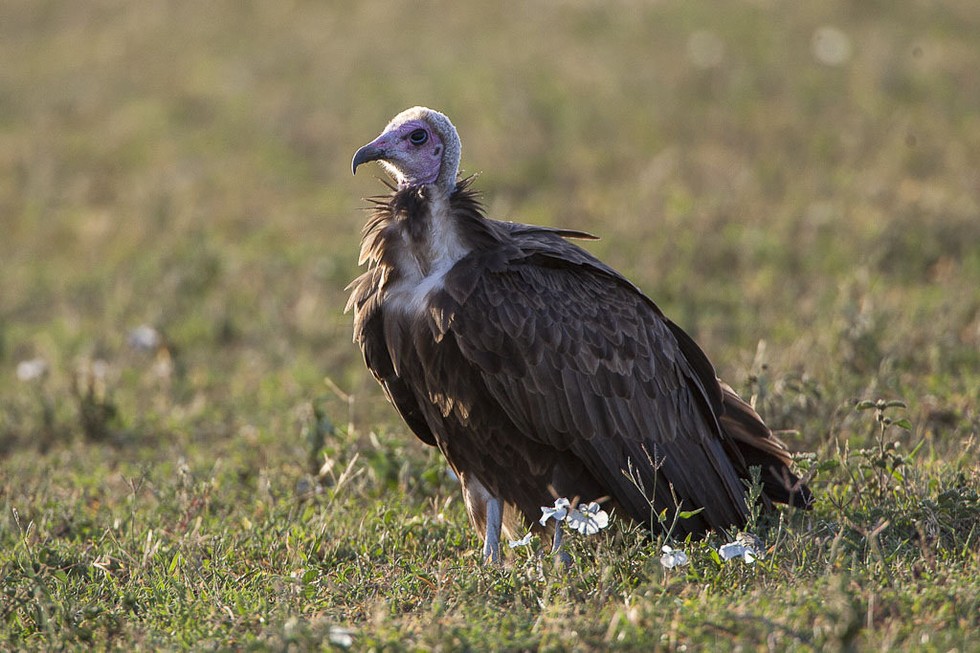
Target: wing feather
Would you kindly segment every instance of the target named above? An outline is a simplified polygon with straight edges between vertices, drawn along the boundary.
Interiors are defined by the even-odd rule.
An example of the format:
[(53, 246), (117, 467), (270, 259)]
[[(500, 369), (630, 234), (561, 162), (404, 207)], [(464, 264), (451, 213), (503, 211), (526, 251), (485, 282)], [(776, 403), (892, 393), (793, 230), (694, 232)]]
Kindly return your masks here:
[[(657, 509), (672, 507), (668, 486), (672, 486), (686, 509), (705, 507), (705, 525), (742, 523), (746, 511), (739, 476), (725, 452), (717, 418), (720, 393), (712, 368), (697, 346), (633, 286), (570, 244), (550, 241), (542, 233), (535, 233), (537, 248), (543, 242), (554, 251), (537, 252), (482, 275), (454, 312), (452, 332), (462, 356), (477, 368), (488, 391), (525, 437), (562, 451), (572, 451), (616, 500), (638, 520), (649, 518), (648, 498), (658, 484)], [(645, 498), (623, 472), (633, 465), (651, 486)], [(660, 468), (655, 470), (648, 457), (655, 451)]]
[(421, 441), (435, 447), (436, 440), (413, 391), (398, 374), (387, 343), (386, 326), (377, 289), (376, 270), (371, 270), (358, 277), (350, 286), (352, 293), (347, 308), (355, 310), (354, 339), (361, 347), (366, 365), (381, 385), (386, 397), (395, 407), (404, 420)]

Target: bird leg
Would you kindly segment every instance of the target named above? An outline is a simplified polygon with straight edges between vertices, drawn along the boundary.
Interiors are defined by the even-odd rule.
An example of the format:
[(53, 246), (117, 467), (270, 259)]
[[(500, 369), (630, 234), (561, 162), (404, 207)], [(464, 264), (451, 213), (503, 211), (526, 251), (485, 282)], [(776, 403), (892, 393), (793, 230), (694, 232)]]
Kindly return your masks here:
[(562, 549), (563, 531), (561, 522), (556, 522), (553, 539), (552, 552), (564, 565), (567, 568), (571, 566), (572, 559), (570, 555)]
[(552, 554), (558, 553), (561, 548), (563, 537), (563, 533), (562, 526), (560, 522), (556, 522), (555, 527), (553, 539)]
[(500, 560), (500, 543), (503, 515), (503, 503), (501, 499), (496, 497), (491, 497), (486, 502), (486, 529), (483, 550), (483, 558), (485, 562), (498, 563)]
[(502, 499), (493, 495), (475, 476), (463, 472), (458, 474), (462, 487), (464, 501), (471, 523), (477, 531), (484, 530), (484, 544), (482, 553), (484, 562), (496, 563), (500, 561), (500, 545), (503, 521), (504, 505)]

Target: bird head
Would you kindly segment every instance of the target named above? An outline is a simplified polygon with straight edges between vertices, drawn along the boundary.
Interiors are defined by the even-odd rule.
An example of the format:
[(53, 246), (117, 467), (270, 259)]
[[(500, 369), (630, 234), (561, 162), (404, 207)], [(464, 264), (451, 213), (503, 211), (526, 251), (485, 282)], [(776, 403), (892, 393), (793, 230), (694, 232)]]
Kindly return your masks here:
[(356, 173), (357, 166), (370, 161), (379, 161), (396, 182), (399, 188), (433, 185), (438, 189), (448, 193), (455, 188), (460, 158), (460, 143), (456, 129), (444, 114), (424, 107), (413, 107), (400, 113), (391, 120), (380, 135), (371, 142), (357, 150), (352, 161), (352, 173)]

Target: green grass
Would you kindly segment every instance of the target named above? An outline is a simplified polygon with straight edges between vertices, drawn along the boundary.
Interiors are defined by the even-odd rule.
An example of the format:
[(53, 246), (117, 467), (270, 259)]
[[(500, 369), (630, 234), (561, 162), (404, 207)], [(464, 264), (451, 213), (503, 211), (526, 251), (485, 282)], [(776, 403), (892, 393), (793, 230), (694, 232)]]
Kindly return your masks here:
[[(976, 650), (980, 616), (980, 470), (976, 462), (980, 412), (980, 12), (973, 2), (675, 3), (507, 2), (502, 4), (142, 2), (13, 0), (0, 4), (0, 551), (0, 648), (313, 649), (342, 646), (348, 632), (356, 649), (507, 649)], [(419, 445), (386, 404), (352, 346), (343, 286), (355, 275), (362, 200), (382, 188), (369, 174), (350, 178), (349, 157), (398, 111), (417, 103), (443, 109), (462, 132), (464, 170), (476, 173), (492, 216), (588, 230), (603, 237), (591, 249), (633, 279), (700, 342), (725, 378), (755, 403), (814, 473), (815, 509), (756, 524), (770, 552), (753, 565), (714, 559), (721, 538), (672, 545), (689, 553), (691, 565), (666, 571), (659, 563), (661, 540), (617, 520), (601, 536), (571, 539), (574, 564), (567, 572), (525, 550), (507, 551), (503, 567), (483, 567), (455, 485), (437, 454)], [(851, 57), (836, 67), (817, 62), (810, 42), (821, 26), (837, 27), (850, 39)], [(167, 340), (156, 354), (126, 344), (132, 328), (152, 324)], [(722, 47), (713, 67), (698, 67), (688, 51), (692, 41)], [(49, 366), (43, 379), (19, 381), (16, 366), (38, 357)], [(859, 400), (902, 400), (907, 407), (857, 410)]]

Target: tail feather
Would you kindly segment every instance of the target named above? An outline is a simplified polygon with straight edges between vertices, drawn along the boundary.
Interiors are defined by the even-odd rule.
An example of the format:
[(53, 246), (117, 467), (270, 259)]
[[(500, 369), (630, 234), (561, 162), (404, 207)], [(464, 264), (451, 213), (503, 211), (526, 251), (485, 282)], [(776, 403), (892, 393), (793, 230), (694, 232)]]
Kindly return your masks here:
[(724, 411), (720, 418), (720, 425), (735, 447), (739, 458), (744, 462), (746, 478), (750, 468), (757, 465), (760, 469), (764, 495), (770, 500), (809, 510), (813, 502), (813, 496), (807, 485), (791, 471), (792, 457), (785, 444), (776, 437), (753, 408), (738, 396), (730, 386), (719, 380), (723, 393)]

